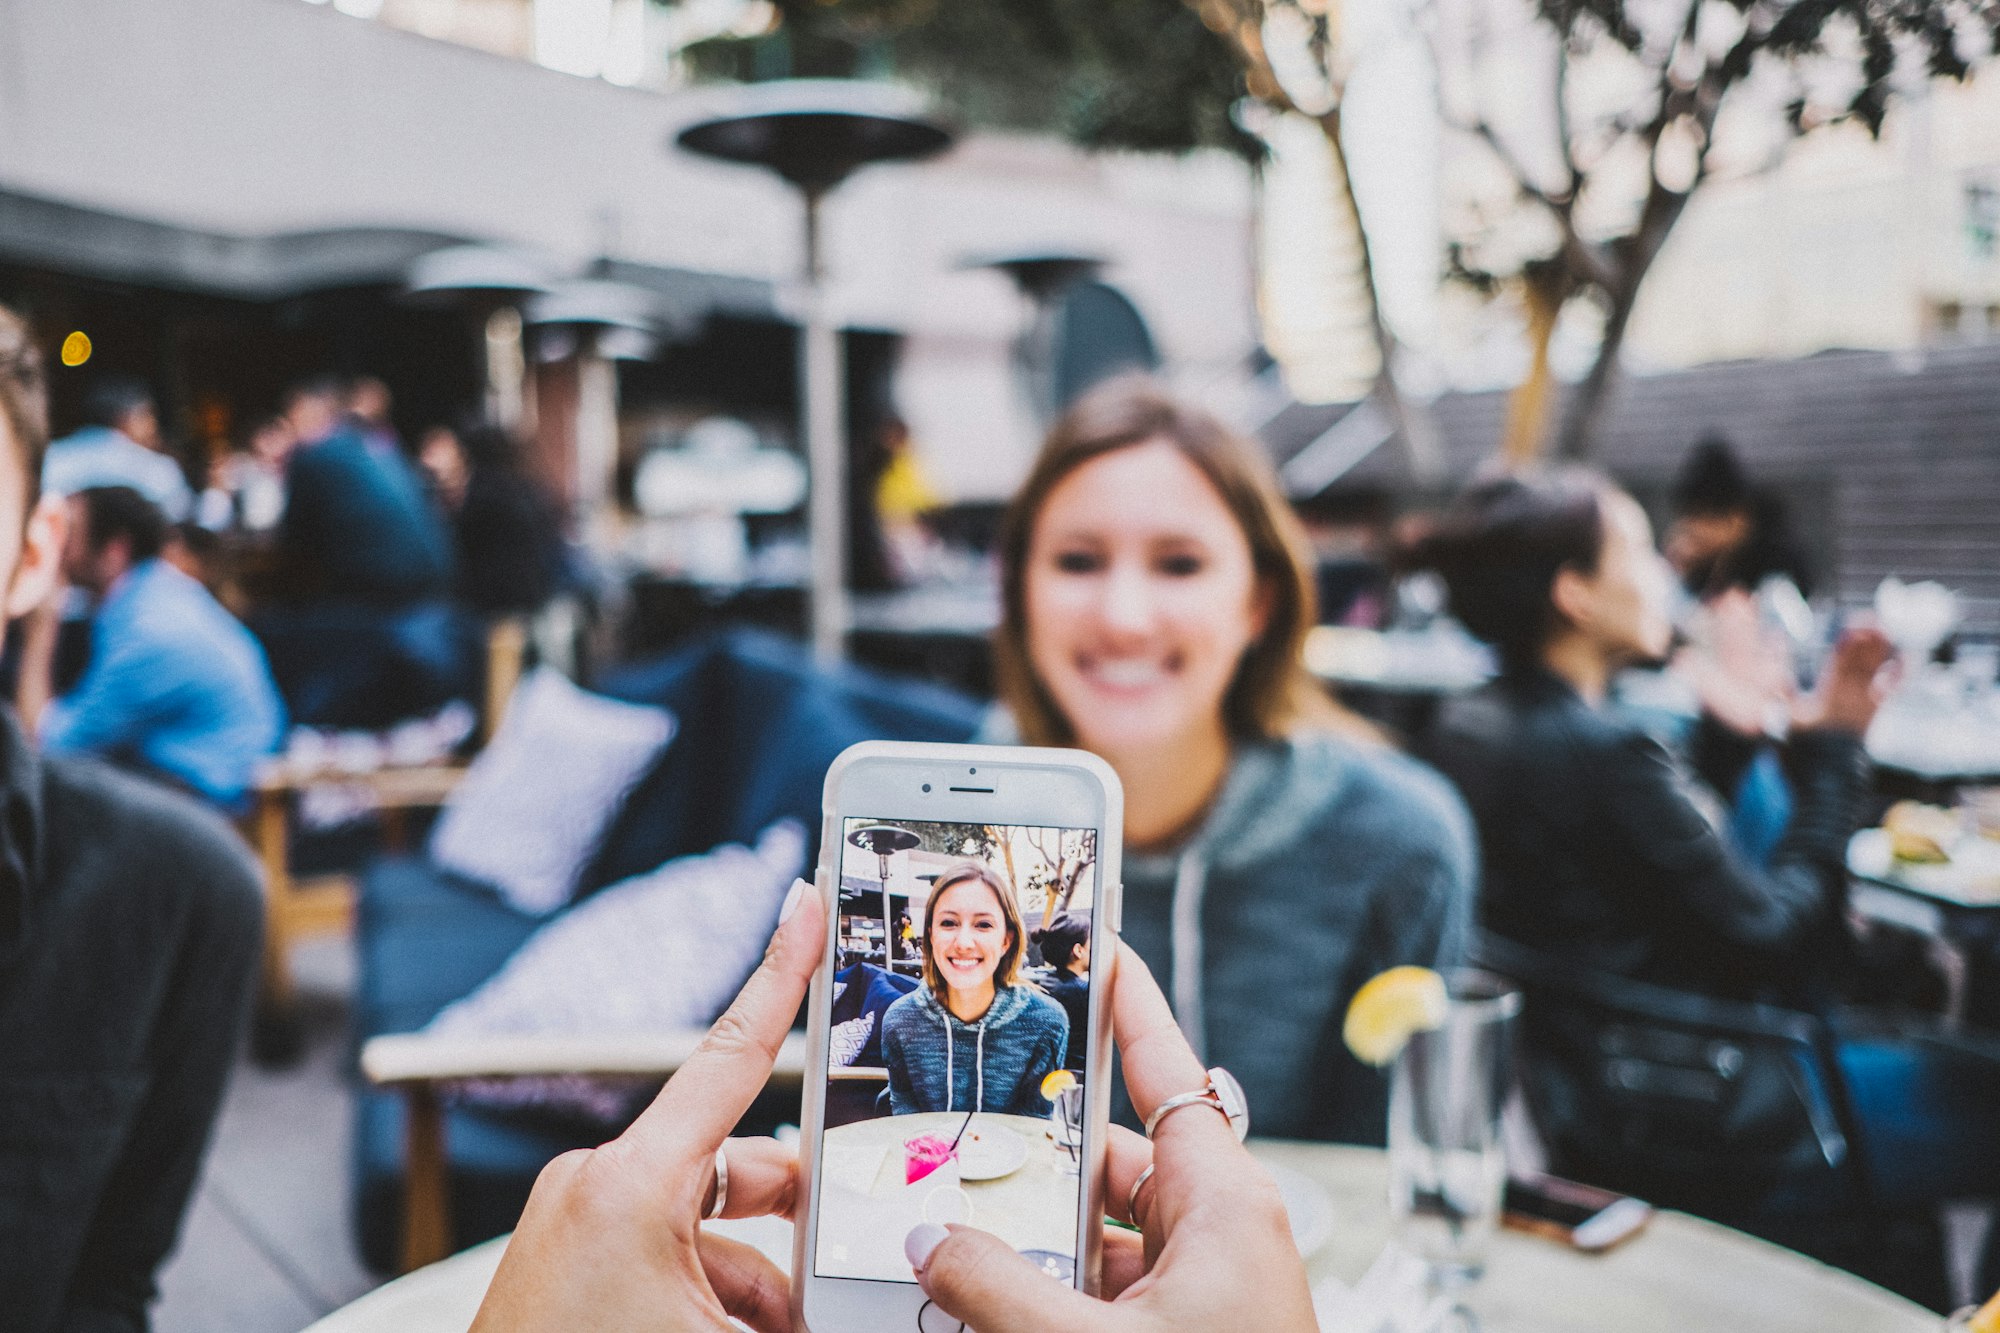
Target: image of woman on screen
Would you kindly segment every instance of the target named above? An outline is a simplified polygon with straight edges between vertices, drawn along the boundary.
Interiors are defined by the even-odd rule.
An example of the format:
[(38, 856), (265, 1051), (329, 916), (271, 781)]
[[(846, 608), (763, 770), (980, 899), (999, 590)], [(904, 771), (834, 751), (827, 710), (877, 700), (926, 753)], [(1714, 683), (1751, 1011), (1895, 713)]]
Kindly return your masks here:
[(1041, 1116), (1051, 1111), (1039, 1088), (1044, 1077), (1064, 1064), (1071, 1028), (1063, 1007), (1025, 982), (1020, 973), (1026, 938), (1012, 887), (990, 867), (969, 861), (939, 875), (925, 907), (922, 946), (923, 985), (891, 1005), (884, 1016), (882, 1038), (891, 1109), (896, 1114), (962, 1110)]

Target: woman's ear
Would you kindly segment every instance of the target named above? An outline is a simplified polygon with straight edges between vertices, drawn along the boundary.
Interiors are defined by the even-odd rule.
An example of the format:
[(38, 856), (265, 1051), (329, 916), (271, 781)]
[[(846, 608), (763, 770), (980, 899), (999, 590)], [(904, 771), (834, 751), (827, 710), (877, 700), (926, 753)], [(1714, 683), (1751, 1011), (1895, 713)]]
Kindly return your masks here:
[(1551, 585), (1550, 598), (1552, 604), (1564, 622), (1573, 627), (1584, 628), (1592, 621), (1596, 600), (1594, 582), (1573, 568), (1566, 566), (1558, 571)]
[(44, 495), (28, 519), (18, 560), (5, 596), (5, 614), (10, 620), (26, 614), (47, 602), (61, 581), (62, 557), (70, 525), (70, 510), (65, 498), (58, 495)]

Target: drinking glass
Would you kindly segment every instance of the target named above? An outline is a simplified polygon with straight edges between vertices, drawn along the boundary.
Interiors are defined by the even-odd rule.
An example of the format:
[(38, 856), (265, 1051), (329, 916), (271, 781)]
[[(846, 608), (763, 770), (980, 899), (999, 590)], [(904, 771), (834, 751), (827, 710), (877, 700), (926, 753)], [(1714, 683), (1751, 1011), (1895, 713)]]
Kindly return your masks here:
[(1499, 1221), (1506, 1168), (1500, 1117), (1511, 1080), (1511, 1032), (1522, 998), (1499, 977), (1463, 970), (1447, 977), (1449, 1004), (1442, 1026), (1413, 1034), (1392, 1069), (1388, 1130), (1391, 1214), (1398, 1243), (1426, 1263), (1432, 1289), (1453, 1299), (1459, 1324), (1476, 1327), (1458, 1297), (1482, 1274), (1489, 1240)]
[(1082, 1143), (1084, 1114), (1084, 1089), (1080, 1084), (1059, 1090), (1052, 1103), (1051, 1119), (1055, 1141), (1066, 1155), (1058, 1161), (1065, 1175), (1080, 1176), (1080, 1151)]

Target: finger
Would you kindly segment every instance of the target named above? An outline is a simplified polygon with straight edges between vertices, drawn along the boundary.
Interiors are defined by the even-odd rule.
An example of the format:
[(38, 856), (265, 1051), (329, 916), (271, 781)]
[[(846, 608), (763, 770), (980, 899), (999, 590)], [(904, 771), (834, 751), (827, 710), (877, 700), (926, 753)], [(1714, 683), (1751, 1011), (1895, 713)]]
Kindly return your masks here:
[[(765, 1216), (792, 1217), (796, 1202), (799, 1161), (798, 1150), (769, 1138), (728, 1138), (721, 1147), (728, 1159), (728, 1188), (721, 1217), (734, 1219)], [(703, 1194), (704, 1216), (713, 1196), (713, 1186)]]
[[(1159, 1123), (1151, 1145), (1156, 1174), (1137, 1202), (1150, 1249), (1156, 1253), (1188, 1207), (1205, 1198), (1213, 1200), (1233, 1193), (1251, 1160), (1226, 1119), (1211, 1107), (1192, 1106), (1175, 1112)], [(1207, 1075), (1180, 1030), (1161, 991), (1141, 958), (1121, 944), (1113, 990), (1113, 1026), (1132, 1103), (1143, 1122), (1168, 1097), (1206, 1087)]]
[(791, 915), (777, 929), (763, 959), (731, 1005), (657, 1097), (620, 1139), (635, 1149), (667, 1148), (683, 1155), (703, 1156), (713, 1152), (765, 1085), (779, 1049), (791, 1027), (824, 946), (825, 916), (819, 891), (802, 879), (795, 886), (796, 897)]
[(1153, 1160), (1152, 1145), (1141, 1135), (1122, 1126), (1112, 1125), (1107, 1141), (1106, 1207), (1108, 1214), (1117, 1220), (1139, 1225), (1128, 1206), (1134, 1185)]
[(790, 1287), (786, 1276), (767, 1257), (746, 1244), (703, 1231), (698, 1240), (700, 1261), (711, 1287), (726, 1313), (760, 1333), (791, 1333)]
[(1129, 1095), (1142, 1123), (1160, 1102), (1177, 1093), (1199, 1089), (1205, 1085), (1205, 1072), (1185, 1039), (1164, 996), (1143, 960), (1128, 946), (1120, 942), (1112, 991), (1113, 1030)]
[(1147, 1274), (1149, 1263), (1143, 1240), (1139, 1234), (1117, 1228), (1106, 1227), (1104, 1238), (1101, 1274), (1102, 1295), (1106, 1299), (1114, 1299)]
[[(984, 1333), (1041, 1333), (1056, 1328), (1084, 1333), (1116, 1327), (1106, 1305), (1042, 1274), (1032, 1263), (994, 1235), (974, 1228), (957, 1226), (930, 1250), (917, 1272), (919, 1284), (932, 1301), (951, 1316)], [(912, 1246), (929, 1229), (921, 1227), (912, 1232)]]

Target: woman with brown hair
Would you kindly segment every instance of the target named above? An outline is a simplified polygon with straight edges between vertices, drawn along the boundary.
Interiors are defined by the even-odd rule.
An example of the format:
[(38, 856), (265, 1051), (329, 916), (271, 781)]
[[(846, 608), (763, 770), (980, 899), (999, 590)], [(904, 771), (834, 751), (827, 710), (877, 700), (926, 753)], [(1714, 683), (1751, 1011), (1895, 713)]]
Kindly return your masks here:
[(1063, 1065), (1071, 1032), (1064, 1008), (1023, 981), (1020, 971), (1027, 941), (1013, 889), (995, 870), (979, 862), (965, 862), (940, 874), (925, 905), (922, 964), (924, 985), (894, 1002), (883, 1015), (882, 1041), (891, 1109), (896, 1114), (960, 1110), (1045, 1116), (1051, 1108), (1039, 1090), (1044, 1076)]
[(1347, 1054), (1338, 1033), (1348, 1001), (1366, 979), (1395, 964), (1442, 965), (1458, 958), (1469, 913), (1475, 863), (1468, 821), (1458, 800), (1436, 775), (1368, 738), (1303, 669), (1302, 644), (1315, 612), (1306, 543), (1263, 455), (1217, 420), (1142, 377), (1123, 377), (1091, 391), (1057, 423), (1008, 514), (1001, 535), (1003, 618), (994, 647), (1002, 701), (1026, 743), (1080, 746), (1105, 758), (1120, 775), (1126, 795), (1123, 936), (1166, 983), (1181, 1025), (1204, 1062), (1225, 1064), (1246, 1088), (1260, 1134), (1379, 1141), (1387, 1105), (1383, 1079)]

